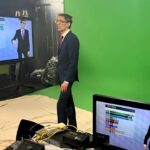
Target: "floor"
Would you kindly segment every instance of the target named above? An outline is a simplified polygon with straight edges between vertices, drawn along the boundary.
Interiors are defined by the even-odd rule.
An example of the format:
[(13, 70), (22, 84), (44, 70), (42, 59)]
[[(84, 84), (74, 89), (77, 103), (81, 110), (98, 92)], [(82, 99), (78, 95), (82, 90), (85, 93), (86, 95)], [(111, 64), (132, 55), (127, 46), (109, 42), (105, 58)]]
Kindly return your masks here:
[[(57, 100), (53, 99), (50, 98), (46, 96), (36, 95), (31, 95), (27, 96), (28, 95), (16, 98), (10, 100), (0, 101), (0, 150), (6, 149), (5, 148), (15, 141), (16, 135), (20, 121), (24, 119), (38, 123), (45, 126), (45, 124), (49, 124), (50, 125), (56, 123), (57, 123), (56, 106)], [(84, 132), (87, 132), (92, 133), (92, 113), (81, 109), (80, 108), (76, 108), (77, 119), (78, 125), (78, 130), (80, 130)]]

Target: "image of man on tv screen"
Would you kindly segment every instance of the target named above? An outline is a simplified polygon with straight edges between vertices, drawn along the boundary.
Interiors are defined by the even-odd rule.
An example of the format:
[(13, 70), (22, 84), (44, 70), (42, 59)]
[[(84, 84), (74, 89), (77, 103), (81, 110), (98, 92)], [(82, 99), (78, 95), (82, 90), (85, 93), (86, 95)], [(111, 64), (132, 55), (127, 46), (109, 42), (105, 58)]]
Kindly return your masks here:
[(30, 45), (29, 42), (29, 32), (26, 28), (25, 30), (26, 22), (25, 20), (20, 20), (20, 29), (16, 30), (16, 32), (12, 40), (11, 39), (12, 43), (12, 44), (16, 44), (16, 40), (18, 40), (18, 49), (17, 47), (18, 56), (19, 60), (22, 60), (22, 53), (24, 56), (24, 58), (28, 58), (29, 56)]
[[(30, 56), (29, 53), (30, 48), (29, 37), (29, 32), (26, 28), (25, 30), (26, 22), (26, 20), (20, 20), (20, 28), (16, 30), (16, 32), (14, 36), (11, 41), (13, 45), (16, 45), (17, 41), (18, 43), (17, 49), (19, 61), (20, 62), (19, 71), (18, 79), (21, 80), (23, 80), (23, 76), (25, 72), (26, 74), (27, 66), (27, 61), (26, 61), (29, 56)], [(25, 58), (24, 63), (23, 62), (23, 57)]]

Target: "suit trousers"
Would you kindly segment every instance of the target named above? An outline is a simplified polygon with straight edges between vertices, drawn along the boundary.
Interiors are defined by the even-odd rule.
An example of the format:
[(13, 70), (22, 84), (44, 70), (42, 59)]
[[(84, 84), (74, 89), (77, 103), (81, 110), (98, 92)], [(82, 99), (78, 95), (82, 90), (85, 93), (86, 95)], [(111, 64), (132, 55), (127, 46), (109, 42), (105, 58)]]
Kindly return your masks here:
[(58, 123), (62, 123), (61, 122), (67, 125), (67, 124), (70, 125), (77, 127), (76, 118), (75, 106), (74, 103), (71, 88), (72, 90), (72, 84), (69, 84), (69, 86), (66, 92), (61, 92), (59, 98), (58, 102), (57, 103), (57, 111)]
[[(28, 71), (28, 67), (27, 63), (28, 59), (28, 51), (22, 50), (18, 50), (18, 55), (20, 64), (19, 71), (18, 80), (23, 81), (25, 77), (24, 76), (27, 72)], [(23, 60), (22, 53), (24, 55), (24, 59)]]

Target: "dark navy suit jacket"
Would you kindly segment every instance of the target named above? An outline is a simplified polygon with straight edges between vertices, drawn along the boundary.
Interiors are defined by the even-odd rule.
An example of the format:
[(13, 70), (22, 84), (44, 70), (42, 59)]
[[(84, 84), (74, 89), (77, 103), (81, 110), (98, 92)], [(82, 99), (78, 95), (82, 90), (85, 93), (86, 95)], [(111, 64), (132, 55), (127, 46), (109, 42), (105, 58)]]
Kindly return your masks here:
[(21, 29), (20, 29), (16, 30), (16, 31), (15, 35), (12, 40), (14, 40), (18, 39), (18, 52), (19, 50), (28, 52), (30, 47), (29, 42), (29, 33), (27, 29), (23, 29), (25, 30), (24, 37), (25, 38), (22, 38), (21, 33)]
[(65, 37), (61, 45), (58, 50), (58, 68), (59, 80), (61, 84), (64, 81), (68, 81), (69, 83), (73, 83), (74, 81), (78, 81), (78, 65), (79, 49), (79, 41), (76, 35), (70, 31), (69, 31), (67, 35)]

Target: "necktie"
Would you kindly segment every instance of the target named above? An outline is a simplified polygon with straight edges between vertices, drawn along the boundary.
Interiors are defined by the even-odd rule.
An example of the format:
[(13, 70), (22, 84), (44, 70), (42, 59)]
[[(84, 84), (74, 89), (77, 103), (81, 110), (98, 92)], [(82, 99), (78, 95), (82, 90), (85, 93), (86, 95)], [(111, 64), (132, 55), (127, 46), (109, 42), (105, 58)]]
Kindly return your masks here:
[(61, 35), (59, 42), (59, 47), (60, 47), (63, 41), (64, 37), (62, 36)]
[(21, 35), (24, 40), (24, 30), (21, 30)]
[(62, 35), (59, 39), (58, 44), (58, 55), (60, 52), (60, 48), (64, 38)]

